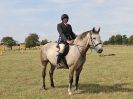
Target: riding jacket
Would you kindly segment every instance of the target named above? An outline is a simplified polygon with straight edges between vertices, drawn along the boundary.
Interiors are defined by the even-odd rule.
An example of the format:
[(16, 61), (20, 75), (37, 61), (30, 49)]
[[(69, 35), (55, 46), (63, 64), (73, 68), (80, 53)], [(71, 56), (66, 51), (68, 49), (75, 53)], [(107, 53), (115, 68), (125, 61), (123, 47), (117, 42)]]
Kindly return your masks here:
[(60, 23), (57, 25), (57, 29), (59, 33), (59, 36), (58, 43), (66, 43), (67, 40), (74, 40), (76, 37), (77, 36), (73, 33), (71, 25), (69, 24), (65, 25), (62, 21), (62, 23)]

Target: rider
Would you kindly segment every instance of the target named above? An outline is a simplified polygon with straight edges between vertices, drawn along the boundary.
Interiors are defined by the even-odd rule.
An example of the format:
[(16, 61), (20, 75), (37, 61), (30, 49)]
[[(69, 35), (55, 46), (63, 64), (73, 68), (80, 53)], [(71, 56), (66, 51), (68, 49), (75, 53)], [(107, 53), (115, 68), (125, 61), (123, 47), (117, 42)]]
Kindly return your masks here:
[(61, 66), (60, 62), (62, 57), (63, 57), (62, 53), (63, 54), (65, 48), (65, 44), (72, 44), (74, 40), (76, 37), (77, 36), (73, 33), (72, 28), (70, 24), (68, 24), (69, 16), (67, 14), (63, 14), (61, 17), (62, 22), (57, 25), (57, 29), (59, 33), (59, 40), (58, 38), (59, 49), (60, 49), (58, 54), (57, 63), (59, 68)]

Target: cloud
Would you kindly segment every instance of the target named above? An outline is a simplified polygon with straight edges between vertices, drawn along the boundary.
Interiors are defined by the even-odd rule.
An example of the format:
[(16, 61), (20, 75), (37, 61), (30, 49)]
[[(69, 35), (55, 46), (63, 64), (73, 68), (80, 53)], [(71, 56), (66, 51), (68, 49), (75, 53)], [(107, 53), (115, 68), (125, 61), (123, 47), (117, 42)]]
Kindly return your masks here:
[(95, 0), (96, 3), (101, 4), (105, 3), (105, 0)]
[(129, 5), (133, 5), (133, 0), (127, 0), (127, 2)]

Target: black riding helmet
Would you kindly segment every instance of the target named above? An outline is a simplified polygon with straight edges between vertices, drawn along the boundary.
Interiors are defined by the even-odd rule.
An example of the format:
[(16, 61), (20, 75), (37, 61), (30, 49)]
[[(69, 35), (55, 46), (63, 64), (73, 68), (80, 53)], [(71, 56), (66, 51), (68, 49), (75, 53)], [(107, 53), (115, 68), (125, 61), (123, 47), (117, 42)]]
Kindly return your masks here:
[(61, 17), (61, 21), (62, 20), (65, 18), (69, 19), (69, 16), (67, 14), (63, 14)]

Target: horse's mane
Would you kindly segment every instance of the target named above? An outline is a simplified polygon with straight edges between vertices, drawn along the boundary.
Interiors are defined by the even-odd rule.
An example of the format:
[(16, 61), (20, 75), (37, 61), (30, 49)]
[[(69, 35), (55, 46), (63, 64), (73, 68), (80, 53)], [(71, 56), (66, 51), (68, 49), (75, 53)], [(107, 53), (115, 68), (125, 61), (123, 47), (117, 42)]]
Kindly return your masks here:
[(77, 39), (81, 40), (87, 36), (87, 34), (91, 32), (91, 30), (89, 31), (84, 32), (76, 37), (79, 38)]

